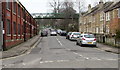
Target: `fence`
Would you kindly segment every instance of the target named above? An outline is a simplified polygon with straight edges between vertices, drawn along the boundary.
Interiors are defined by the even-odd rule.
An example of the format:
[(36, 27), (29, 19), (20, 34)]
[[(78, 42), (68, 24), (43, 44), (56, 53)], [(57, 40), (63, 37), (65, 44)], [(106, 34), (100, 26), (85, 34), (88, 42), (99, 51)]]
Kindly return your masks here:
[(111, 37), (102, 35), (96, 35), (97, 41), (101, 43), (110, 44), (108, 45), (120, 47), (120, 39), (116, 39), (115, 37)]

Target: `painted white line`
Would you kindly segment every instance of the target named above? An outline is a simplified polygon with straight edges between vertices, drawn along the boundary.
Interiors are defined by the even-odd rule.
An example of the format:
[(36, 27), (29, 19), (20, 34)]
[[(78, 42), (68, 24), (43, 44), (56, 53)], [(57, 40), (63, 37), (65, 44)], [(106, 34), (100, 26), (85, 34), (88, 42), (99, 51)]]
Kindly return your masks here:
[(68, 62), (70, 60), (57, 60), (57, 62)]
[(40, 62), (41, 64), (45, 62)]
[(103, 59), (96, 58), (92, 58), (90, 59), (97, 60), (101, 60)]
[(83, 55), (80, 55), (78, 56), (83, 57)]
[(106, 59), (109, 60), (118, 60), (116, 59)]
[(62, 47), (64, 45), (57, 39), (59, 38), (56, 38), (58, 42)]
[(25, 66), (27, 64), (23, 63), (21, 64)]
[(87, 57), (83, 57), (88, 60), (89, 59), (91, 59)]
[(73, 52), (74, 54), (78, 54), (79, 53)]

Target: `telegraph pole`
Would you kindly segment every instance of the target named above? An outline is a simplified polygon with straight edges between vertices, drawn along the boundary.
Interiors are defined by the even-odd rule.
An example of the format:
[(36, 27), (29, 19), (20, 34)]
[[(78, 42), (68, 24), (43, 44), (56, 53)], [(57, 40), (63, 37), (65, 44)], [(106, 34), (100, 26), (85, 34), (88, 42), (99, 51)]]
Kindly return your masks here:
[(3, 42), (3, 28), (2, 15), (2, 1), (0, 1), (0, 52), (2, 50)]

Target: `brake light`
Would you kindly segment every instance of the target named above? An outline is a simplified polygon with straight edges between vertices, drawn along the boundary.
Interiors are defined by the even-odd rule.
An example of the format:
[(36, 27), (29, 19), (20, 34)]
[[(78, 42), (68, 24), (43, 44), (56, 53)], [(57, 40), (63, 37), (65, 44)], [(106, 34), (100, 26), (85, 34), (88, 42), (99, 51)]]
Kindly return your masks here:
[(74, 37), (74, 35), (71, 36)]
[(93, 40), (96, 41), (96, 39)]
[(85, 40), (83, 37), (82, 40)]

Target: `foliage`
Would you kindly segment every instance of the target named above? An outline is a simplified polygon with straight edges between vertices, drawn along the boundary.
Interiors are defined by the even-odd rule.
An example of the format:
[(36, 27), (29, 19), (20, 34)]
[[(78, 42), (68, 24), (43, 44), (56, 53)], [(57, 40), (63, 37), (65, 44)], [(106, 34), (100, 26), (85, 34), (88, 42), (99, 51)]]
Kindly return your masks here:
[(116, 38), (119, 38), (120, 40), (120, 30), (117, 30), (116, 33)]

